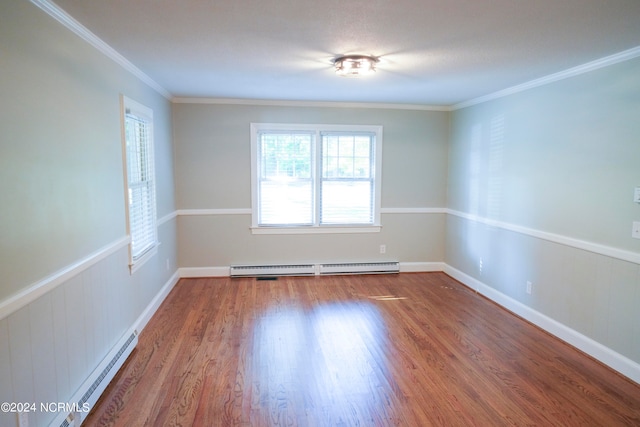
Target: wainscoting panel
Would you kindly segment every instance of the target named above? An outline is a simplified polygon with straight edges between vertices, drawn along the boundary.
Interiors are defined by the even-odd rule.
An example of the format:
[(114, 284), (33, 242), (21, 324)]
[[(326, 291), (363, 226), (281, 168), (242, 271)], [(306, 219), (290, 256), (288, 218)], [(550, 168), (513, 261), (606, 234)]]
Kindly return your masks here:
[(34, 388), (33, 368), (31, 338), (28, 307), (23, 307), (8, 318), (7, 320), (9, 336), (10, 361), (11, 373), (13, 388), (13, 396), (11, 402), (29, 402), (33, 401), (35, 397)]
[[(47, 426), (53, 421), (65, 420), (66, 415), (61, 412), (40, 410), (40, 403), (71, 403), (72, 397), (123, 336), (134, 328), (140, 331), (178, 280), (176, 256), (171, 234), (175, 232), (175, 219), (169, 227), (163, 226), (159, 235), (169, 243), (160, 246), (156, 260), (151, 260), (132, 276), (128, 270), (128, 248), (116, 242), (119, 248), (107, 253), (98, 260), (92, 257), (87, 258), (86, 264), (76, 263), (73, 267), (75, 274), (62, 280), (53, 275), (50, 282), (43, 280), (32, 291), (39, 293), (35, 297), (26, 293), (21, 300), (15, 299), (0, 320), (0, 402), (36, 403), (35, 410), (26, 414), (29, 426)], [(18, 427), (18, 414), (11, 412), (0, 412), (0, 426)], [(166, 265), (173, 266), (173, 272)]]
[[(58, 395), (57, 391), (56, 360), (52, 355), (52, 351), (55, 347), (54, 341), (55, 335), (55, 330), (53, 326), (53, 314), (54, 310), (50, 292), (24, 308), (28, 311), (29, 319), (29, 335), (32, 352), (32, 365), (34, 392), (33, 402), (57, 402)], [(39, 407), (33, 414), (35, 421), (33, 425), (45, 425), (49, 418), (48, 414), (41, 412)]]
[(70, 333), (67, 323), (68, 314), (67, 311), (67, 302), (65, 299), (65, 287), (60, 287), (53, 290), (51, 293), (53, 307), (63, 307), (63, 310), (54, 310), (52, 315), (53, 319), (54, 339), (53, 356), (57, 362), (55, 368), (57, 383), (57, 391), (60, 396), (71, 396), (74, 392), (71, 381), (71, 372), (69, 361), (69, 350), (68, 345)]
[[(0, 385), (8, 385), (12, 384), (11, 371), (11, 367), (9, 363), (5, 363), (10, 360), (10, 352), (8, 330), (8, 323), (7, 319), (0, 319), (0, 361), (3, 361), (0, 364)], [(15, 423), (15, 415), (8, 412), (0, 411), (0, 425), (5, 426), (9, 426)], [(7, 386), (0, 386), (0, 402), (11, 402), (13, 399), (13, 394), (11, 388)]]
[[(447, 257), (448, 273), (502, 305), (595, 357), (640, 383), (640, 324), (636, 308), (640, 305), (640, 265), (625, 259), (616, 258), (584, 249), (456, 216), (450, 215), (447, 220)], [(531, 293), (527, 293), (527, 282), (531, 282)]]

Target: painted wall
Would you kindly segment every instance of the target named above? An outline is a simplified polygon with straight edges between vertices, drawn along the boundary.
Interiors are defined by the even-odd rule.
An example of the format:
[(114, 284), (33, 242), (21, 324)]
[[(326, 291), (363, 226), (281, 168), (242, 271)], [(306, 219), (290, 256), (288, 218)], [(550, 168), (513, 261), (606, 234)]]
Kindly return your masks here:
[[(444, 258), (444, 213), (384, 213), (381, 219), (383, 227), (381, 233), (304, 235), (253, 235), (250, 230), (251, 222), (250, 122), (277, 123), (354, 124), (383, 125), (382, 193), (381, 208), (444, 208), (446, 199), (447, 142), (449, 125), (447, 112), (368, 108), (294, 107), (174, 103), (176, 197), (179, 210), (194, 210), (202, 215), (180, 215), (178, 223), (179, 265), (185, 268), (224, 267), (233, 264), (257, 263), (395, 260), (410, 263), (441, 262)], [(241, 209), (240, 213), (226, 214), (205, 214), (210, 209)], [(388, 247), (385, 255), (378, 253), (381, 243)]]
[[(1, 218), (0, 259), (2, 278), (0, 285), (0, 387), (0, 402), (66, 402), (121, 336), (133, 325), (177, 270), (175, 209), (173, 175), (171, 111), (170, 102), (29, 2), (21, 1), (0, 2), (0, 130), (0, 214)], [(132, 276), (128, 273), (119, 99), (121, 93), (154, 109), (158, 194), (158, 217), (164, 218), (159, 230), (161, 245), (157, 256)], [(37, 412), (29, 415), (30, 425), (46, 425), (56, 414)], [(0, 413), (0, 426), (11, 426), (17, 423), (16, 414)]]
[[(634, 187), (640, 186), (640, 83), (640, 59), (634, 59), (509, 96), (455, 111), (452, 116), (448, 179), (448, 205), (453, 214), (447, 217), (446, 263), (475, 280), (640, 364), (640, 316), (637, 309), (640, 305), (640, 240), (631, 238), (632, 221), (640, 220), (640, 205), (633, 202)], [(531, 295), (526, 292), (526, 281), (533, 283)]]
[[(0, 402), (66, 402), (124, 333), (151, 313), (150, 307), (176, 282), (178, 266), (186, 270), (244, 263), (394, 260), (424, 265), (446, 262), (448, 271), (458, 272), (640, 364), (640, 321), (636, 309), (640, 304), (640, 241), (630, 239), (631, 221), (640, 219), (640, 205), (632, 202), (633, 187), (640, 186), (640, 175), (633, 162), (640, 157), (640, 60), (634, 60), (454, 112), (361, 108), (292, 107), (171, 103), (27, 1), (0, 2), (0, 198), (0, 270)], [(250, 144), (250, 122), (383, 124), (382, 233), (355, 235), (251, 235)], [(121, 93), (154, 109), (160, 242), (159, 253), (131, 277), (127, 267), (119, 99)], [(30, 425), (47, 425), (56, 414), (30, 413)], [(16, 426), (16, 415), (0, 412), (0, 425)], [(532, 294), (525, 293), (526, 281), (532, 282)], [(387, 254), (379, 254), (379, 244), (387, 245)]]

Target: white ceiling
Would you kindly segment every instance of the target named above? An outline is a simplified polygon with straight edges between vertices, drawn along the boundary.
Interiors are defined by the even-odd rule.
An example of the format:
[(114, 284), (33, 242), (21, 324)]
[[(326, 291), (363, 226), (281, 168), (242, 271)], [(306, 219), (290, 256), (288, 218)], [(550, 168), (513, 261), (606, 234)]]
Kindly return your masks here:
[[(56, 4), (127, 59), (175, 97), (235, 98), (240, 99), (393, 103), (444, 106), (455, 105), (640, 46), (640, 0), (178, 0), (55, 0)], [(375, 76), (358, 79), (335, 76), (331, 60), (338, 55), (350, 53), (369, 54), (382, 57)]]

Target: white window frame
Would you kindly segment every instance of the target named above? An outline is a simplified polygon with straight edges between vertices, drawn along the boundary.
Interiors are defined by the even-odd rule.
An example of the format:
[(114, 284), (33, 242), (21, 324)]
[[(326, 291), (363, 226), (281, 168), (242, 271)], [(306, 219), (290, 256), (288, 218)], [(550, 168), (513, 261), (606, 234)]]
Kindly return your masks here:
[[(380, 232), (382, 226), (380, 221), (381, 201), (381, 173), (382, 157), (383, 127), (378, 125), (344, 125), (310, 124), (256, 123), (251, 123), (250, 127), (251, 137), (251, 185), (252, 207), (252, 220), (251, 233), (256, 234), (290, 234), (363, 233)], [(314, 184), (315, 211), (314, 216), (315, 220), (312, 225), (272, 226), (259, 225), (259, 175), (258, 154), (259, 133), (264, 131), (285, 132), (310, 132), (315, 134), (315, 144), (312, 156), (312, 177)], [(322, 159), (321, 155), (322, 143), (321, 137), (322, 133), (335, 133), (341, 133), (367, 132), (375, 134), (373, 170), (374, 177), (373, 204), (373, 224), (359, 225), (343, 224), (329, 225), (319, 224), (319, 211), (318, 189), (322, 182), (321, 167)]]
[[(157, 235), (156, 190), (155, 162), (153, 132), (153, 110), (121, 94), (121, 131), (125, 195), (126, 231), (129, 238), (129, 261), (130, 273), (132, 274), (157, 253), (158, 242)], [(148, 178), (141, 182), (131, 182), (129, 171), (132, 154), (129, 150), (127, 143), (126, 124), (128, 120), (133, 120), (129, 114), (134, 116), (145, 124), (147, 137), (145, 143), (145, 156), (141, 162), (147, 166), (144, 175)], [(132, 202), (133, 188), (142, 186), (147, 189), (145, 193), (148, 198), (146, 213), (141, 216), (141, 222), (132, 220)], [(134, 244), (136, 234), (146, 234), (146, 244), (140, 248), (136, 248)], [(131, 228), (137, 225), (143, 228), (136, 230)]]

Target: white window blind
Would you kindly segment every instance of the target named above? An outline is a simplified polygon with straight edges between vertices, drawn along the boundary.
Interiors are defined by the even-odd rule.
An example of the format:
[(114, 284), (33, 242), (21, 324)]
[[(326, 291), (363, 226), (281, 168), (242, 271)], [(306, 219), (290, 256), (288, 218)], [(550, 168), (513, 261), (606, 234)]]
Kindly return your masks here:
[(314, 134), (302, 132), (260, 132), (258, 149), (260, 161), (259, 170), (259, 225), (311, 225), (314, 221), (314, 192), (312, 163), (314, 143)]
[(374, 158), (375, 134), (369, 133), (346, 133), (332, 132), (322, 134), (322, 163), (320, 224), (373, 224), (375, 219), (374, 204), (375, 166), (373, 162)]
[(252, 148), (253, 178), (252, 182), (254, 227), (298, 227), (379, 226), (379, 204), (380, 192), (379, 177), (382, 128), (377, 126), (252, 124)]
[(131, 238), (130, 251), (130, 263), (134, 264), (157, 245), (154, 160), (153, 149), (153, 123), (151, 110), (132, 101), (124, 98), (124, 136), (126, 164), (128, 216), (128, 230)]

